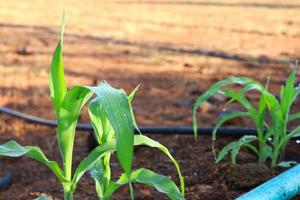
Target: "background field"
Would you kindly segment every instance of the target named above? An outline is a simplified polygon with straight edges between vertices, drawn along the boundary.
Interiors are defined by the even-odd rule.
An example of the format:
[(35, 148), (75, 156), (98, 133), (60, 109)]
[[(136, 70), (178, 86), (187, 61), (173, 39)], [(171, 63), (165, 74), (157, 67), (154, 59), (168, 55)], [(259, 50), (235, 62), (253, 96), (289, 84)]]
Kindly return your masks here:
[[(64, 59), (68, 85), (81, 84), (93, 85), (105, 79), (114, 86), (123, 88), (128, 92), (141, 82), (141, 86), (133, 105), (139, 125), (190, 125), (192, 113), (191, 108), (197, 96), (207, 89), (209, 85), (230, 75), (246, 75), (264, 82), (271, 73), (271, 90), (277, 92), (280, 85), (290, 71), (289, 63), (300, 57), (300, 0), (277, 1), (273, 0), (223, 0), (211, 1), (165, 0), (157, 1), (153, 0), (145, 1), (131, 0), (127, 1), (75, 0), (62, 1), (56, 0), (26, 0), (18, 1), (0, 0), (0, 106), (6, 106), (45, 118), (54, 118), (49, 97), (48, 82), (48, 72), (52, 54), (58, 40), (60, 19), (65, 8), (67, 19), (64, 46)], [(50, 156), (55, 146), (55, 129), (29, 124), (0, 114), (0, 142), (13, 138), (24, 144), (34, 144), (44, 147)], [(11, 198), (17, 188), (21, 185), (27, 193), (20, 195), (19, 199), (32, 198), (36, 195), (36, 185), (44, 184), (37, 182), (38, 178), (30, 177), (28, 186), (24, 187), (24, 182), (28, 181), (28, 174), (35, 162), (24, 159), (26, 167), (19, 163), (8, 159), (3, 162), (8, 166), (13, 166), (17, 169), (13, 172), (20, 177), (21, 181), (8, 190), (0, 193), (5, 200)], [(201, 118), (206, 127), (214, 124), (216, 116), (226, 99), (217, 97), (202, 108)], [(77, 142), (84, 150), (86, 134), (79, 132)], [(208, 188), (190, 189), (191, 199), (195, 193), (200, 194)], [(179, 148), (176, 143), (180, 144), (181, 139), (176, 138), (169, 148)], [(231, 125), (238, 126), (248, 125), (248, 121), (241, 120)], [(84, 111), (80, 121), (85, 122), (89, 119)], [(60, 155), (55, 151), (52, 156), (56, 158)], [(253, 101), (257, 100), (257, 95), (251, 95)], [(229, 198), (241, 192), (230, 193)], [(85, 154), (78, 150), (79, 157)], [(169, 139), (159, 138), (163, 141)]]

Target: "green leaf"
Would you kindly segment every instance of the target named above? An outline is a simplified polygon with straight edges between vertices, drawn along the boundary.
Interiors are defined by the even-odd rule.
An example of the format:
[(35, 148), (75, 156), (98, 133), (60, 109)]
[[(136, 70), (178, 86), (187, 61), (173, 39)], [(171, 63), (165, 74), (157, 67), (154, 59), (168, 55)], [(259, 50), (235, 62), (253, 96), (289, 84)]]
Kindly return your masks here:
[(96, 191), (99, 198), (100, 199), (102, 199), (103, 196), (105, 191), (106, 191), (111, 180), (111, 176), (110, 161), (111, 153), (107, 153), (103, 158), (97, 160), (97, 161), (92, 167), (90, 171), (90, 175), (91, 175), (95, 182)]
[(265, 119), (265, 115), (267, 108), (267, 106), (265, 100), (263, 96), (262, 95), (259, 99), (258, 108), (258, 115), (257, 120), (255, 124), (257, 128), (258, 134), (260, 138), (263, 138), (263, 132), (264, 126), (266, 126), (268, 127), (267, 121), (266, 123)]
[(236, 165), (236, 158), (239, 152), (241, 147), (246, 145), (247, 144), (256, 140), (258, 138), (255, 136), (250, 135), (246, 135), (242, 137), (237, 141), (232, 142), (228, 144), (224, 147), (222, 149), (218, 154), (218, 155), (215, 162), (217, 163), (221, 161), (230, 151), (231, 153), (231, 158), (232, 164)]
[(141, 134), (142, 134), (137, 125), (133, 111), (133, 109), (131, 103), (135, 95), (139, 88), (140, 84), (129, 94), (128, 98), (130, 105), (130, 109), (132, 117), (132, 118), (134, 125), (135, 129)]
[(299, 137), (300, 135), (300, 125), (297, 126), (297, 127), (290, 132), (287, 136), (288, 139), (293, 139), (291, 138)]
[(26, 156), (34, 159), (42, 163), (52, 170), (52, 171), (62, 183), (67, 181), (64, 176), (62, 171), (57, 163), (57, 162), (48, 160), (42, 151), (39, 147), (31, 146), (22, 146), (17, 143), (18, 142), (12, 141), (8, 141), (0, 146), (0, 156), (17, 157)]
[(288, 114), (290, 107), (293, 102), (294, 92), (295, 92), (294, 87), (296, 75), (296, 68), (294, 68), (292, 72), (290, 74), (286, 82), (285, 86), (282, 86), (280, 94), (281, 102), (281, 107), (283, 115), (284, 115)]
[(300, 92), (300, 86), (298, 86), (294, 88), (294, 92), (293, 101), (295, 101), (295, 99), (299, 96)]
[[(295, 120), (300, 118), (300, 112), (293, 114), (289, 114), (288, 117), (289, 122), (291, 120)], [(299, 95), (300, 93), (300, 87), (296, 87), (294, 91), (294, 94), (293, 98), (292, 102), (293, 100), (292, 104), (294, 102)]]
[[(106, 187), (106, 181), (109, 185), (110, 179), (107, 180), (105, 177), (105, 173), (104, 164), (102, 159), (99, 159), (94, 165), (91, 169), (90, 172), (91, 177), (93, 178), (95, 182), (95, 186), (98, 198), (101, 199), (102, 199), (103, 195), (106, 190), (105, 185)], [(107, 186), (108, 188), (108, 185)]]
[(98, 160), (106, 155), (111, 153), (116, 150), (116, 142), (114, 141), (110, 142), (108, 142), (102, 145), (97, 147), (88, 154), (88, 156), (83, 159), (79, 164), (75, 172), (73, 177), (71, 187), (73, 192), (76, 188), (76, 185), (84, 173), (89, 170), (95, 165)]
[(128, 95), (128, 99), (130, 103), (131, 103), (133, 99), (135, 96), (135, 95), (139, 88), (141, 84), (137, 85), (135, 89)]
[(263, 155), (262, 160), (265, 160), (263, 161), (267, 160), (267, 159), (272, 157), (273, 150), (272, 147), (268, 146), (269, 145), (264, 144), (262, 152), (263, 152)]
[(223, 87), (234, 83), (235, 84), (245, 85), (248, 84), (253, 83), (257, 83), (257, 82), (247, 77), (230, 77), (226, 79), (218, 82), (214, 84), (202, 95), (196, 100), (195, 106), (198, 106), (208, 99), (212, 96), (219, 93), (220, 92), (219, 90)]
[(180, 168), (177, 162), (170, 153), (168, 149), (164, 146), (158, 142), (157, 142), (146, 136), (142, 135), (135, 135), (134, 138), (134, 145), (143, 145), (158, 149), (167, 155), (168, 157), (173, 163), (176, 169), (180, 180), (181, 190), (183, 194), (185, 190), (184, 179), (181, 173)]
[(62, 19), (61, 30), (61, 39), (58, 44), (53, 56), (51, 65), (49, 86), (51, 95), (51, 99), (55, 110), (58, 122), (58, 142), (63, 161), (64, 169), (64, 174), (67, 180), (71, 180), (72, 161), (73, 149), (75, 133), (76, 126), (80, 111), (82, 107), (91, 96), (91, 92), (86, 88), (78, 86), (73, 87), (70, 91), (67, 91), (66, 82), (65, 83), (64, 72), (62, 54), (62, 48), (63, 38), (65, 23), (65, 14)]
[(122, 174), (120, 178), (117, 182), (111, 182), (109, 186), (109, 189), (106, 191), (104, 199), (109, 199), (116, 190), (120, 187), (128, 183), (129, 181), (133, 183), (140, 183), (153, 187), (158, 191), (165, 194), (172, 200), (184, 200), (183, 196), (178, 189), (174, 182), (167, 177), (162, 175), (160, 175), (150, 170), (143, 168), (133, 171), (130, 177), (130, 181), (125, 175), (126, 174)]
[[(105, 123), (104, 122), (104, 119), (106, 119), (108, 118), (104, 118), (103, 121), (100, 119), (103, 117), (99, 116), (103, 113), (103, 108), (96, 102), (91, 101), (89, 104), (89, 106), (88, 110), (91, 122), (94, 132), (94, 134), (98, 144), (99, 145), (106, 142), (102, 142), (102, 137), (104, 133), (102, 132), (104, 132), (102, 123)], [(109, 120), (105, 120), (107, 121)]]
[(114, 138), (115, 134), (113, 129), (109, 121), (104, 112), (103, 107), (98, 101), (93, 100), (93, 101), (90, 102), (89, 107), (89, 113), (91, 121), (93, 128), (98, 144), (102, 144), (112, 140)]
[(261, 88), (259, 83), (249, 78), (245, 77), (230, 77), (226, 79), (218, 82), (214, 84), (203, 94), (199, 97), (198, 98), (195, 103), (193, 109), (193, 125), (194, 135), (196, 139), (197, 137), (197, 120), (196, 116), (198, 107), (212, 96), (216, 94), (223, 94), (224, 91), (220, 89), (223, 87), (234, 83), (236, 84), (243, 85), (253, 84), (254, 85), (256, 84), (257, 87)]
[(260, 116), (264, 117), (264, 114), (266, 110), (266, 104), (262, 95), (259, 100), (258, 107), (258, 112)]
[(264, 95), (261, 96), (258, 105), (258, 110), (255, 109), (244, 95), (245, 92), (248, 91), (255, 89), (266, 92), (265, 91), (261, 85), (257, 83), (252, 83), (246, 86), (237, 93), (233, 92), (229, 90), (224, 90), (224, 95), (228, 96), (237, 101), (246, 108), (247, 112), (252, 120), (257, 130), (257, 134), (260, 140), (258, 141), (261, 141), (263, 137), (264, 131), (264, 126), (266, 123), (264, 119), (265, 115), (266, 108), (266, 104), (265, 100)]
[(216, 159), (215, 160), (216, 163), (218, 163), (231, 151), (234, 147), (236, 143), (236, 141), (232, 142), (231, 142), (224, 146), (218, 154)]
[(250, 83), (240, 90), (240, 91), (236, 93), (229, 90), (224, 90), (225, 95), (231, 97), (232, 99), (237, 101), (245, 107), (250, 115), (250, 116), (258, 130), (258, 132), (260, 132), (259, 128), (260, 129), (264, 128), (262, 127), (264, 122), (264, 117), (266, 109), (266, 103), (264, 99), (263, 95), (260, 97), (257, 110), (252, 106), (248, 100), (245, 95), (245, 93), (251, 91), (251, 90), (266, 91), (261, 84), (257, 82), (252, 82), (254, 83)]
[(246, 144), (248, 144), (256, 140), (257, 138), (256, 136), (250, 135), (246, 135), (242, 137), (237, 141), (237, 142), (231, 152), (231, 158), (233, 163), (236, 163), (236, 158), (239, 152), (241, 147), (242, 147)]
[[(245, 95), (245, 93), (252, 90), (256, 90), (261, 91), (262, 94), (267, 92), (267, 91), (261, 84), (257, 82), (253, 82), (248, 84), (238, 92), (236, 93), (229, 90), (224, 90), (224, 95), (225, 95), (232, 98), (226, 105), (231, 102), (233, 101), (237, 101), (244, 106), (247, 110), (257, 129), (258, 135), (261, 139), (263, 136), (263, 132), (264, 124), (266, 124), (265, 120), (264, 122), (266, 107), (266, 103), (264, 97), (264, 95), (261, 95), (259, 101), (257, 110), (253, 107), (247, 99)], [(267, 84), (266, 88), (269, 85)]]
[[(300, 118), (300, 114), (296, 113), (296, 114), (289, 115), (290, 107), (300, 93), (300, 87), (294, 87), (297, 68), (295, 67), (289, 77), (285, 85), (281, 87), (280, 98), (280, 102), (277, 97), (268, 91), (268, 84), (264, 87), (259, 83), (250, 79), (242, 77), (235, 77), (223, 80), (216, 83), (212, 86), (202, 95), (197, 100), (193, 111), (193, 125), (194, 133), (197, 134), (197, 124), (196, 117), (197, 107), (205, 101), (211, 96), (215, 94), (223, 94), (224, 96), (231, 97), (230, 101), (226, 105), (234, 101), (237, 101), (245, 107), (256, 127), (258, 134), (259, 150), (264, 152), (259, 152), (260, 162), (270, 157), (272, 160), (272, 165), (273, 167), (281, 151), (284, 150), (286, 144), (294, 135), (297, 136), (299, 135), (297, 128), (292, 133), (287, 135), (287, 121)], [(234, 163), (239, 150), (239, 142), (228, 144), (220, 154), (219, 158), (223, 158), (230, 150), (232, 154), (232, 160)], [(255, 90), (259, 91), (261, 95), (259, 101), (257, 110), (250, 104), (245, 95), (245, 93), (251, 90)], [(234, 92), (230, 90), (222, 90), (222, 87), (226, 86), (231, 83), (235, 83), (241, 85), (246, 85), (238, 92)], [(265, 116), (267, 109), (271, 117), (271, 121), (270, 126), (265, 120)], [(244, 146), (249, 148), (255, 152), (258, 150), (248, 143), (243, 145)], [(271, 142), (268, 142), (269, 137), (273, 138)], [(271, 143), (270, 147), (267, 143)], [(266, 132), (263, 130), (267, 128)], [(215, 137), (213, 137), (214, 142)]]
[(294, 114), (290, 114), (288, 118), (289, 121), (293, 120), (300, 119), (300, 112)]
[(63, 64), (62, 51), (62, 43), (63, 42), (59, 41), (53, 56), (51, 64), (49, 85), (51, 98), (51, 99), (56, 112), (56, 115), (59, 115), (60, 109), (60, 107), (67, 92), (66, 81), (65, 83), (64, 74)]
[[(113, 129), (109, 121), (104, 112), (103, 107), (100, 102), (97, 99), (92, 101), (91, 102), (89, 106), (89, 113), (91, 120), (92, 124), (98, 144), (101, 144), (106, 142), (107, 141), (111, 141), (115, 134)], [(135, 94), (138, 89), (139, 85), (129, 94), (128, 99), (130, 103), (135, 95)], [(132, 120), (133, 118), (135, 128), (138, 129), (135, 121), (134, 116), (132, 109), (130, 104), (131, 115), (132, 113)]]
[(67, 88), (64, 76), (63, 60), (62, 53), (63, 38), (65, 26), (65, 14), (64, 12), (63, 17), (61, 23), (61, 37), (59, 42), (58, 43), (54, 53), (52, 59), (50, 70), (49, 86), (50, 90), (50, 94), (52, 102), (53, 105), (57, 116), (59, 115), (60, 107), (67, 92)]
[[(73, 187), (75, 190), (76, 185), (80, 178), (86, 171), (91, 170), (94, 174), (96, 176), (93, 176), (98, 185), (103, 188), (103, 185), (104, 181), (98, 177), (97, 178), (97, 173), (94, 172), (94, 170), (101, 170), (97, 168), (100, 166), (96, 164), (100, 158), (102, 158), (107, 155), (114, 152), (116, 149), (116, 142), (117, 141), (113, 140), (112, 141), (104, 144), (97, 147), (91, 152), (89, 154), (86, 158), (81, 161), (75, 172), (72, 182)], [(151, 139), (146, 136), (140, 135), (135, 135), (134, 138), (134, 144), (135, 146), (142, 145), (149, 146), (154, 148), (158, 148), (161, 151), (166, 154), (173, 163), (178, 173), (180, 181), (182, 193), (184, 194), (184, 180), (177, 162), (172, 156), (166, 147), (155, 141)]]
[[(231, 100), (225, 104), (227, 105), (233, 102), (234, 101), (238, 101), (240, 102), (242, 100), (241, 104), (243, 105), (246, 107), (250, 104), (251, 105), (249, 102), (245, 102), (247, 99), (245, 95), (247, 91), (248, 92), (252, 90), (260, 90), (258, 89), (263, 87), (262, 86), (260, 83), (256, 82), (254, 82), (247, 84), (247, 85), (237, 92), (232, 92), (231, 90), (227, 90), (231, 93), (229, 93), (229, 97), (231, 97)], [(225, 96), (226, 94), (226, 90), (224, 90)], [(244, 104), (243, 101), (247, 104), (244, 105)]]
[(297, 127), (293, 129), (293, 130), (280, 140), (279, 144), (277, 144), (279, 145), (275, 147), (279, 149), (280, 149), (286, 145), (292, 138), (295, 138), (300, 136), (300, 125), (297, 126)]
[(71, 177), (71, 171), (72, 161), (73, 149), (76, 127), (77, 123), (80, 112), (83, 106), (93, 94), (87, 88), (79, 86), (75, 86), (70, 90), (66, 94), (62, 103), (60, 107), (60, 112), (58, 118), (58, 142), (61, 153), (65, 167), (70, 169), (63, 170), (67, 173), (66, 176), (69, 180)]
[(262, 94), (264, 98), (266, 103), (269, 110), (270, 116), (271, 114), (272, 123), (274, 127), (272, 128), (275, 130), (279, 130), (279, 128), (278, 126), (282, 123), (283, 119), (283, 114), (281, 109), (281, 105), (280, 104), (274, 95), (265, 90), (262, 90)]
[(250, 144), (244, 144), (244, 147), (248, 148), (250, 150), (258, 156), (259, 154), (259, 152), (255, 146)]
[(237, 101), (246, 108), (249, 114), (254, 121), (254, 123), (256, 119), (258, 115), (258, 114), (256, 110), (251, 104), (248, 100), (244, 95), (243, 93), (236, 93), (229, 90), (223, 90), (223, 94), (226, 96), (230, 97)]
[(134, 119), (133, 121), (130, 105), (127, 96), (123, 91), (115, 89), (105, 82), (104, 82), (95, 87), (87, 87), (97, 95), (96, 99), (92, 102), (97, 102), (103, 106), (104, 112), (110, 123), (113, 128), (116, 135), (117, 151), (118, 158), (121, 165), (128, 177), (130, 176), (132, 164), (133, 151)]
[(53, 198), (52, 197), (47, 195), (43, 193), (39, 196), (39, 197), (34, 200), (53, 200)]
[(215, 157), (216, 155), (215, 150), (215, 146), (214, 146), (216, 139), (217, 132), (218, 130), (222, 125), (223, 124), (229, 120), (239, 117), (245, 117), (249, 116), (249, 114), (248, 112), (236, 111), (232, 111), (234, 112), (230, 112), (225, 114), (220, 118), (219, 119), (214, 127), (212, 134), (212, 150)]
[(212, 134), (213, 140), (213, 141), (216, 140), (216, 135), (217, 131), (222, 125), (223, 124), (229, 120), (239, 117), (248, 117), (249, 115), (249, 113), (248, 112), (238, 111), (232, 111), (234, 112), (229, 112), (225, 114), (220, 118), (219, 119), (214, 127)]

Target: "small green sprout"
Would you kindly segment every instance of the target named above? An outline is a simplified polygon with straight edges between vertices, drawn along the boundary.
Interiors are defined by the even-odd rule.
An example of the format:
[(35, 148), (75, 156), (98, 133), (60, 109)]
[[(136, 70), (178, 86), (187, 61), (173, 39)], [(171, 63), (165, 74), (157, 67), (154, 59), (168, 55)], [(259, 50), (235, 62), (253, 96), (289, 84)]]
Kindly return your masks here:
[[(236, 159), (241, 147), (245, 147), (251, 150), (257, 155), (259, 164), (264, 164), (267, 160), (271, 160), (271, 167), (273, 168), (279, 165), (282, 166), (286, 166), (288, 162), (283, 162), (286, 146), (287, 144), (292, 138), (300, 136), (300, 125), (290, 132), (287, 131), (289, 121), (300, 118), (300, 113), (292, 114), (290, 112), (290, 108), (297, 97), (300, 93), (300, 87), (295, 85), (297, 68), (297, 64), (293, 69), (286, 82), (281, 88), (279, 100), (274, 95), (268, 91), (268, 83), (265, 87), (258, 82), (247, 77), (231, 77), (213, 84), (209, 89), (196, 100), (193, 111), (193, 127), (195, 136), (197, 139), (197, 121), (196, 116), (198, 107), (210, 97), (216, 94), (221, 94), (232, 99), (225, 105), (227, 105), (233, 102), (239, 102), (245, 109), (245, 111), (235, 111), (227, 113), (218, 119), (212, 134), (212, 147), (216, 162), (218, 162), (224, 158), (224, 156), (231, 152), (231, 161), (234, 166), (236, 163)], [(249, 117), (253, 122), (257, 131), (257, 135), (246, 135), (242, 137), (237, 141), (228, 144), (216, 155), (214, 146), (217, 131), (221, 125), (227, 121), (238, 117)], [(257, 107), (253, 106), (246, 97), (246, 93), (252, 90), (255, 90), (261, 93)], [(233, 84), (239, 84), (238, 85), (245, 86), (237, 92), (229, 89), (222, 89), (226, 86)], [(269, 123), (266, 119), (266, 116), (267, 112), (271, 119)], [(256, 141), (258, 145), (257, 146), (252, 143)]]
[[(134, 199), (132, 183), (142, 183), (154, 187), (159, 191), (166, 194), (171, 200), (180, 200), (184, 199), (184, 181), (178, 164), (166, 147), (155, 141), (143, 135), (134, 135), (135, 128), (137, 128), (130, 102), (135, 94), (136, 88), (128, 97), (124, 91), (113, 88), (108, 83), (104, 82), (95, 87), (85, 86), (75, 86), (68, 90), (65, 81), (62, 54), (63, 33), (65, 21), (63, 17), (61, 32), (61, 38), (53, 55), (50, 72), (50, 80), (49, 85), (52, 103), (55, 111), (58, 125), (57, 130), (57, 139), (62, 159), (62, 169), (56, 161), (49, 161), (40, 148), (35, 146), (22, 146), (14, 141), (10, 141), (4, 144), (0, 145), (0, 156), (18, 157), (25, 156), (29, 157), (41, 162), (51, 169), (63, 186), (64, 200), (73, 200), (73, 194), (76, 190), (76, 186), (83, 174), (89, 170), (96, 183), (96, 189), (99, 199), (104, 200), (109, 199), (116, 190), (120, 187), (129, 184), (131, 199)], [(136, 170), (132, 170), (133, 153), (133, 147), (137, 145), (144, 145), (156, 148), (166, 154), (173, 163), (178, 173), (181, 186), (181, 192), (174, 182), (166, 176), (160, 175), (148, 169), (142, 168)], [(89, 153), (79, 164), (72, 175), (72, 169), (73, 151), (76, 127), (79, 115), (82, 108), (92, 96), (94, 94), (97, 96), (89, 103), (89, 112), (91, 120), (99, 146)], [(111, 180), (110, 158), (112, 153), (116, 151), (119, 162), (124, 171), (120, 178), (116, 181)], [(46, 199), (46, 197), (41, 197), (37, 199)]]

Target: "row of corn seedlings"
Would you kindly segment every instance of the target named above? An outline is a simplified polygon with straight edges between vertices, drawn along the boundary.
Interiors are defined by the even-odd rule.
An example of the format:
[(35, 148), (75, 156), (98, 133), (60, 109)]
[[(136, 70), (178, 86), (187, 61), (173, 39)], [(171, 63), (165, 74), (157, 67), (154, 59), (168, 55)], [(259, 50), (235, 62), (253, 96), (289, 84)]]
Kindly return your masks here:
[[(230, 77), (215, 83), (204, 93), (197, 99), (194, 108), (193, 125), (195, 136), (197, 138), (197, 111), (199, 106), (212, 96), (216, 94), (220, 94), (230, 98), (229, 102), (225, 106), (233, 102), (237, 102), (243, 106), (244, 110), (240, 110), (226, 113), (218, 119), (214, 128), (212, 136), (212, 147), (216, 162), (220, 162), (229, 152), (231, 155), (231, 161), (234, 166), (236, 164), (237, 156), (241, 147), (247, 148), (256, 154), (260, 165), (270, 161), (272, 168), (279, 166), (290, 166), (293, 162), (284, 161), (284, 157), (287, 144), (292, 139), (300, 136), (300, 125), (289, 132), (288, 129), (288, 123), (293, 120), (300, 119), (300, 112), (296, 113), (289, 113), (292, 105), (300, 93), (300, 87), (296, 85), (297, 64), (296, 63), (286, 82), (281, 88), (279, 98), (267, 90), (269, 79), (265, 86), (254, 80), (247, 77)], [(218, 128), (227, 121), (239, 117), (249, 117), (255, 126), (257, 131), (257, 135), (245, 135), (238, 140), (230, 143), (223, 147), (217, 154), (214, 146), (216, 139), (216, 135)], [(246, 95), (253, 90), (259, 91), (260, 97), (257, 105), (251, 104)], [(230, 89), (230, 85), (235, 84), (242, 86), (243, 87), (239, 90)]]
[[(77, 85), (68, 90), (65, 80), (62, 55), (63, 39), (65, 21), (63, 18), (61, 32), (61, 38), (57, 46), (52, 59), (49, 85), (52, 103), (55, 111), (58, 124), (57, 131), (57, 139), (62, 159), (62, 167), (55, 161), (49, 161), (40, 148), (35, 146), (22, 146), (14, 141), (9, 141), (4, 144), (0, 145), (0, 156), (18, 157), (26, 156), (41, 162), (49, 168), (56, 176), (62, 185), (65, 200), (72, 200), (77, 184), (84, 173), (89, 172), (95, 181), (95, 186), (98, 197), (102, 200), (109, 199), (117, 189), (125, 185), (129, 185), (131, 199), (134, 199), (133, 183), (141, 183), (156, 188), (159, 192), (163, 193), (173, 200), (180, 200), (184, 199), (184, 181), (178, 163), (172, 156), (166, 147), (159, 143), (142, 134), (134, 135), (134, 129), (137, 128), (135, 121), (131, 103), (137, 89), (128, 95), (122, 90), (114, 88), (107, 83), (103, 82), (96, 86), (87, 86)], [(147, 146), (158, 149), (165, 154), (172, 162), (177, 170), (180, 181), (180, 190), (170, 178), (156, 173), (146, 168), (132, 169), (133, 155), (133, 148), (140, 145)], [(79, 164), (74, 172), (72, 172), (74, 142), (77, 122), (82, 108), (89, 100), (89, 105), (88, 109), (90, 118), (94, 129), (95, 135), (99, 145), (84, 158)], [(118, 160), (124, 172), (118, 180), (111, 180), (110, 156), (116, 151)]]

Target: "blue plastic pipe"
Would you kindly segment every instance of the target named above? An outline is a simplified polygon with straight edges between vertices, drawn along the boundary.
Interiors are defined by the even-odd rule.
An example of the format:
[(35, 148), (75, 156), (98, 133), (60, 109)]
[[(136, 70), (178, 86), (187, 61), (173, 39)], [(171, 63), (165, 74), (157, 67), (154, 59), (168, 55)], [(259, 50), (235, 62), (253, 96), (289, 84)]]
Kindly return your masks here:
[(292, 198), (296, 196), (300, 191), (300, 164), (299, 164), (279, 175), (264, 183), (256, 188), (245, 194), (236, 199), (237, 200), (287, 200)]

